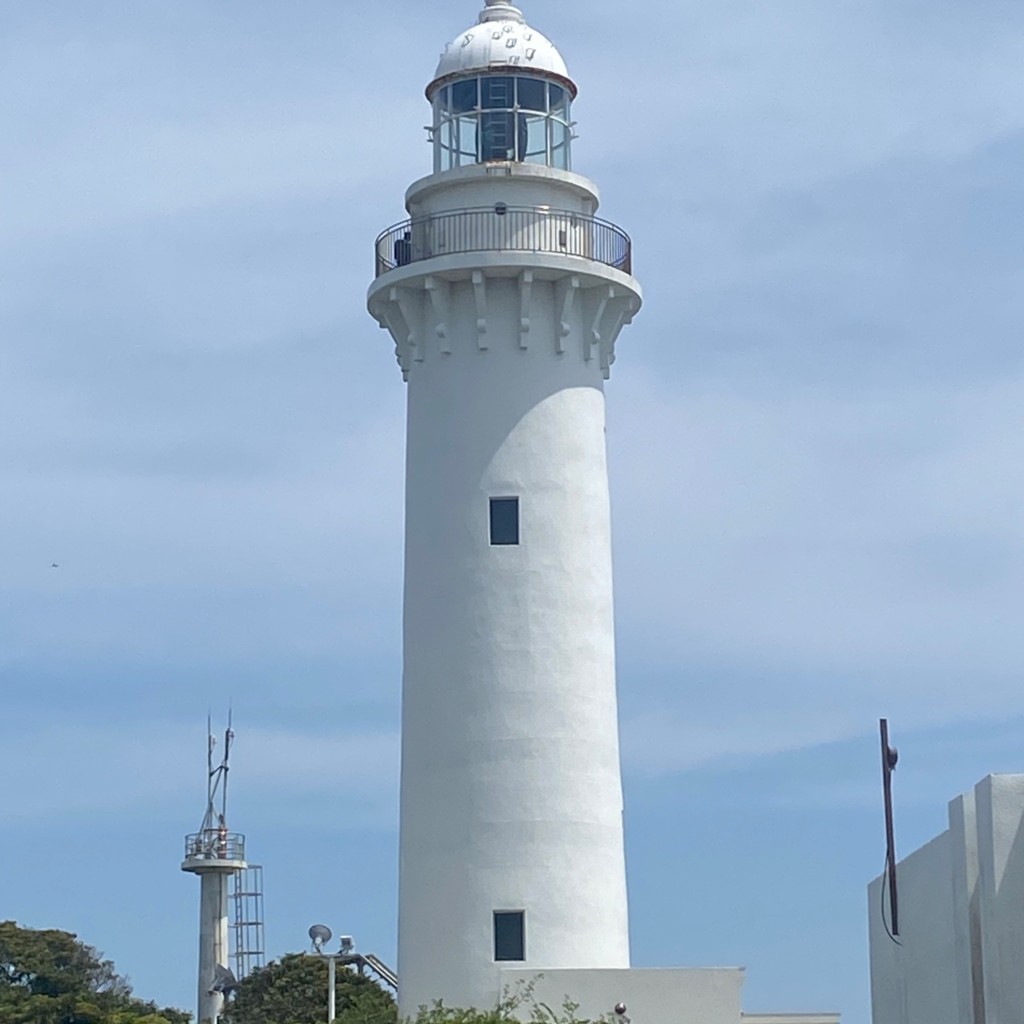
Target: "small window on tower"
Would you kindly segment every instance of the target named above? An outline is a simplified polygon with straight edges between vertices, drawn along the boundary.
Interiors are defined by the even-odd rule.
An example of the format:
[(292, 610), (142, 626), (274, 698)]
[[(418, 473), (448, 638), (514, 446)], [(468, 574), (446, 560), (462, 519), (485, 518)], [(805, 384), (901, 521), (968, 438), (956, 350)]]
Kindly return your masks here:
[(519, 545), (519, 499), (515, 497), (490, 498), (490, 544), (495, 545)]
[(494, 911), (494, 961), (525, 961), (525, 911)]

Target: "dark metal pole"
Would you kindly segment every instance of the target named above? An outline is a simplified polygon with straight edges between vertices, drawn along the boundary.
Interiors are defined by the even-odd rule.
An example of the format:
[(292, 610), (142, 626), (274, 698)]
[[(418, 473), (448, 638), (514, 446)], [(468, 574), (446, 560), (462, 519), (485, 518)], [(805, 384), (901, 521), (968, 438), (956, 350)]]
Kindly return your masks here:
[(886, 833), (887, 867), (891, 924), (891, 932), (893, 936), (899, 936), (896, 864), (891, 779), (898, 760), (898, 752), (889, 745), (888, 722), (883, 718), (880, 723), (881, 751)]

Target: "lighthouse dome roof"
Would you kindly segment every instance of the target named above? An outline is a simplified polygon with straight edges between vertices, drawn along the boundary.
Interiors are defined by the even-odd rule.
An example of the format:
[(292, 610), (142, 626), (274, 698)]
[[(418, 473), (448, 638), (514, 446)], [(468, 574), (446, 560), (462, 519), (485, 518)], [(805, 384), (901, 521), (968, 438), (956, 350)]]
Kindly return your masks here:
[(552, 42), (527, 24), (521, 11), (508, 0), (485, 0), (486, 5), (475, 24), (461, 33), (447, 46), (441, 56), (431, 85), (427, 91), (429, 96), (439, 80), (478, 70), (493, 70), (507, 67), (522, 71), (532, 70), (564, 79), (575, 93), (565, 62)]

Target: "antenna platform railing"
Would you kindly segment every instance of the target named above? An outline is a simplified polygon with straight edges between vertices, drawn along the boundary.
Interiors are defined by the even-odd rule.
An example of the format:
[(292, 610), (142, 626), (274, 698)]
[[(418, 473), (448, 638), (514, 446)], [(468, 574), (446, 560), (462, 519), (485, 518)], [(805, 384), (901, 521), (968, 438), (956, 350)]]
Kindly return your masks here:
[(231, 832), (221, 828), (209, 828), (196, 833), (187, 835), (185, 841), (185, 859), (245, 861), (245, 835)]
[(375, 244), (376, 276), (406, 265), (439, 256), (480, 252), (519, 252), (557, 254), (582, 257), (631, 274), (631, 239), (620, 227), (598, 218), (579, 213), (547, 207), (514, 207), (499, 203), (493, 206), (446, 212), (408, 219), (390, 227), (379, 235)]

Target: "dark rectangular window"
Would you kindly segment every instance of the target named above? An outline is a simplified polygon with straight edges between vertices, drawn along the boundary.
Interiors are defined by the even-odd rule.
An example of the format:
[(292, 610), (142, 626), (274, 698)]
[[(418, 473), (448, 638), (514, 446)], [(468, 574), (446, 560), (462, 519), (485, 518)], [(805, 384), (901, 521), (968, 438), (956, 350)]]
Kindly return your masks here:
[(490, 498), (490, 544), (495, 545), (519, 545), (519, 501), (517, 497)]
[(517, 90), (518, 106), (523, 109), (542, 112), (546, 110), (546, 99), (547, 83), (536, 79), (518, 78), (517, 83)]
[(494, 961), (525, 961), (525, 911), (494, 911)]
[(457, 82), (451, 86), (451, 109), (455, 114), (471, 112), (477, 108), (477, 79), (467, 81)]

